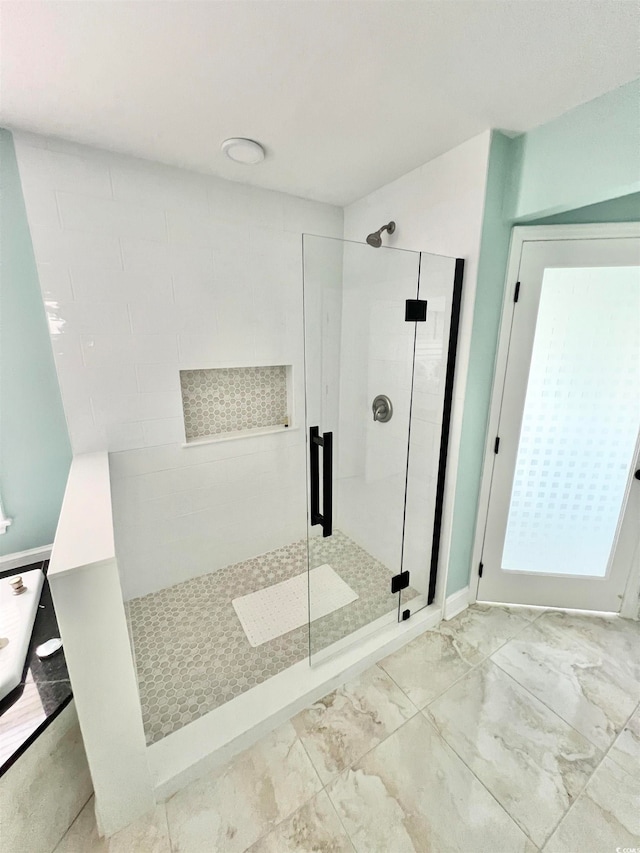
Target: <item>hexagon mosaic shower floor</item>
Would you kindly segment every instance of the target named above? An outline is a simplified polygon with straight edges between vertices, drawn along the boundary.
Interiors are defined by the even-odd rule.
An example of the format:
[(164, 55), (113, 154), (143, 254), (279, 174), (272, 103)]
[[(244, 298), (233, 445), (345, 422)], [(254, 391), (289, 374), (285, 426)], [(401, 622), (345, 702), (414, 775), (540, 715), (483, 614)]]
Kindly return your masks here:
[[(231, 603), (233, 599), (300, 574), (307, 570), (307, 543), (302, 540), (257, 557), (128, 602), (126, 606), (137, 672), (147, 744), (154, 743), (307, 657), (309, 649), (309, 628), (305, 625), (256, 648), (251, 647)], [(311, 649), (317, 652), (396, 608), (398, 597), (390, 593), (390, 571), (339, 530), (330, 537), (311, 539), (311, 565), (328, 563), (359, 596), (356, 601), (314, 622), (311, 633)], [(404, 602), (418, 595), (413, 589), (402, 592)]]

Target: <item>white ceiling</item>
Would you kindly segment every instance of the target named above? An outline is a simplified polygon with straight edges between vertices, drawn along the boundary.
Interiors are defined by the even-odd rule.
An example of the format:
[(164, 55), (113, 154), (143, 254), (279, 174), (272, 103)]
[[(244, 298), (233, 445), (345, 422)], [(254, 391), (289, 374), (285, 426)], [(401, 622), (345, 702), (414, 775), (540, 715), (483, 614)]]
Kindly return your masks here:
[[(62, 137), (341, 205), (351, 202), (491, 126), (514, 132), (523, 132), (638, 76), (638, 6), (637, 2), (574, 0), (470, 0), (376, 2), (296, 0), (197, 2), (37, 2), (1, 2), (0, 124)], [(268, 157), (260, 166), (250, 167), (231, 163), (220, 153), (220, 143), (228, 136), (248, 136), (264, 143)]]

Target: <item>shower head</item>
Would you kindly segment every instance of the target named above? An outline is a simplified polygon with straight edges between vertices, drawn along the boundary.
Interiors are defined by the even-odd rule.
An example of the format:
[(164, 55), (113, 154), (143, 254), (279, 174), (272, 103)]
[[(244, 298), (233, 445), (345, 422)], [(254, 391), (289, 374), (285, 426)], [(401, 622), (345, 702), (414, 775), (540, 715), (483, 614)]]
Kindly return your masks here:
[(386, 230), (390, 234), (394, 233), (396, 226), (395, 221), (390, 221), (388, 224), (384, 225), (377, 231), (372, 233), (367, 236), (366, 241), (369, 245), (375, 248), (381, 247), (382, 243), (381, 234)]

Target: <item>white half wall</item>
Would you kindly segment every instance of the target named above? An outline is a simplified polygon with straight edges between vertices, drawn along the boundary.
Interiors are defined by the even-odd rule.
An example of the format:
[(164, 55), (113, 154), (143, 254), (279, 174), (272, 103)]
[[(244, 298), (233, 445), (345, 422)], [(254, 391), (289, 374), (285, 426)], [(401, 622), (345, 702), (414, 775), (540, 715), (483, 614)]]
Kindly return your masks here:
[[(436, 602), (442, 603), (446, 583), (457, 466), (469, 355), (487, 175), (490, 135), (488, 130), (345, 208), (344, 216), (344, 239), (363, 241), (367, 234), (393, 219), (397, 224), (393, 236), (383, 235), (385, 244), (402, 248), (464, 258), (465, 270), (450, 432), (443, 520)], [(426, 553), (423, 558), (428, 563), (431, 554)]]
[(77, 455), (72, 462), (49, 566), (48, 577), (66, 658), (95, 795), (98, 825), (106, 835), (113, 834), (152, 808), (154, 804), (153, 788), (147, 760), (142, 714), (132, 653), (128, 640), (127, 626), (114, 550), (108, 458), (106, 453)]
[[(139, 596), (264, 552), (306, 535), (302, 289), (302, 232), (343, 237), (343, 214), (340, 208), (35, 135), (15, 133), (15, 147), (62, 396), (74, 454), (107, 450), (118, 458), (112, 465), (116, 549), (125, 597)], [(270, 436), (257, 435), (202, 447), (185, 447), (179, 369), (257, 366), (275, 364), (292, 366), (292, 428)]]

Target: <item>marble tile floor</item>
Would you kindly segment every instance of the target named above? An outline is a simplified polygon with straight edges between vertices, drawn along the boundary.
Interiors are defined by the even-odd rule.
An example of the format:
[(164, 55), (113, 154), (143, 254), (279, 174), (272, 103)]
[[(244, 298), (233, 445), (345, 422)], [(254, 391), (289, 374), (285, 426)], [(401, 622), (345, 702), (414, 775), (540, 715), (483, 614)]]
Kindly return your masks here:
[(330, 853), (469, 853), (600, 853), (640, 847), (640, 623), (628, 621), (476, 604), (454, 619), (426, 633), (304, 711), (221, 768), (186, 787), (141, 820), (107, 841), (98, 838), (90, 802), (54, 853)]
[[(390, 570), (337, 529), (330, 538), (311, 538), (308, 558), (306, 540), (293, 543), (260, 556), (128, 602), (126, 607), (142, 706), (147, 743), (152, 744), (307, 657), (311, 648), (312, 655), (397, 608), (399, 595), (390, 593)], [(235, 598), (298, 575), (307, 570), (308, 559), (312, 568), (328, 563), (359, 596), (357, 600), (312, 623), (311, 629), (306, 625), (255, 648), (250, 645), (231, 602)], [(418, 594), (409, 587), (402, 592), (403, 606)]]

